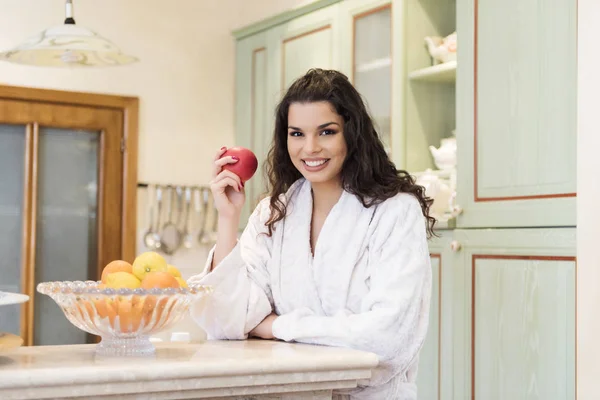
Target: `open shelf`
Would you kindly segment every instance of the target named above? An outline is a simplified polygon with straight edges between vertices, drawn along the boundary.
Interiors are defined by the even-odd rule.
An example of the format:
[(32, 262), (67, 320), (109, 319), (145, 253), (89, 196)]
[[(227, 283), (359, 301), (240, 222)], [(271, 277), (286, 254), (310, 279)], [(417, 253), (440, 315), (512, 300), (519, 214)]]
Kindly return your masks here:
[(356, 65), (355, 72), (368, 72), (377, 70), (388, 67), (392, 66), (392, 59), (389, 57), (385, 57), (387, 58), (375, 59), (375, 60)]
[(431, 82), (454, 83), (456, 80), (456, 73), (457, 61), (450, 61), (448, 62), (425, 68), (414, 71), (409, 74), (409, 79), (414, 80)]

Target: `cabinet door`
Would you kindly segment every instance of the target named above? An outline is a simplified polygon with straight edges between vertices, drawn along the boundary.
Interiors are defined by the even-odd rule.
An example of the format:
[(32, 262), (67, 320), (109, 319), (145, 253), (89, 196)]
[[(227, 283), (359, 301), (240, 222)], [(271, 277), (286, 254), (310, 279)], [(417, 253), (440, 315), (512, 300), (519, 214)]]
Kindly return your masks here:
[(273, 46), (273, 55), (271, 59), (278, 67), (274, 68), (272, 76), (270, 76), (273, 92), (278, 93), (278, 99), (282, 97), (286, 90), (294, 80), (306, 73), (311, 68), (340, 69), (340, 34), (338, 13), (340, 4), (335, 4), (297, 18), (269, 30), (269, 44)]
[(394, 57), (392, 45), (393, 28), (399, 29), (399, 24), (393, 24), (393, 9), (391, 0), (351, 0), (340, 3), (340, 12), (341, 35), (344, 39), (341, 45), (341, 69), (351, 80), (364, 99), (375, 123), (379, 134), (389, 154), (392, 154), (392, 117), (394, 113), (392, 108), (393, 94), (392, 90), (393, 73), (397, 71), (394, 59), (400, 64), (401, 57)]
[[(121, 258), (122, 250), (123, 158), (122, 160), (123, 114), (120, 110), (1, 99), (0, 104), (0, 121), (7, 124), (0, 127), (2, 161), (9, 168), (1, 179), (2, 191), (0, 202), (9, 218), (7, 229), (13, 244), (20, 233), (20, 242), (7, 253), (10, 259), (17, 262), (9, 264), (0, 263), (0, 273), (11, 278), (6, 283), (15, 291), (27, 294), (31, 299), (19, 309), (19, 333), (27, 345), (78, 344), (92, 340), (88, 335), (71, 324), (53, 300), (36, 292), (36, 285), (41, 282), (54, 281), (99, 279), (101, 270), (109, 261)], [(2, 306), (0, 310), (1, 328), (14, 332), (16, 327), (15, 312)], [(10, 321), (10, 326), (4, 327), (5, 321)], [(5, 312), (11, 314), (5, 320)]]
[(273, 65), (268, 61), (273, 58), (273, 49), (267, 45), (267, 34), (263, 32), (244, 38), (237, 42), (236, 59), (236, 144), (251, 149), (257, 156), (259, 163), (257, 173), (246, 185), (246, 191), (247, 199), (241, 220), (242, 228), (246, 223), (249, 216), (267, 189), (263, 169), (273, 131), (273, 96), (268, 95), (269, 86), (268, 77)]
[(503, 1), (457, 0), (458, 36), (459, 40), (457, 86), (458, 193), (458, 199), (465, 212), (458, 220), (459, 227), (488, 227), (575, 226), (576, 166), (576, 125), (577, 0), (566, 0), (542, 7), (541, 3), (516, 0)]
[(576, 275), (576, 252), (575, 229), (569, 228), (545, 229), (455, 230), (455, 240), (463, 246), (453, 259), (454, 295), (454, 399), (529, 400), (533, 399), (556, 400), (575, 399), (576, 317), (575, 279)]
[(451, 251), (452, 231), (439, 231), (440, 237), (432, 239), (429, 244), (433, 280), (432, 285), (429, 328), (425, 342), (420, 353), (418, 374), (417, 378), (418, 398), (424, 400), (431, 400), (450, 399), (452, 395), (452, 271), (452, 255)]

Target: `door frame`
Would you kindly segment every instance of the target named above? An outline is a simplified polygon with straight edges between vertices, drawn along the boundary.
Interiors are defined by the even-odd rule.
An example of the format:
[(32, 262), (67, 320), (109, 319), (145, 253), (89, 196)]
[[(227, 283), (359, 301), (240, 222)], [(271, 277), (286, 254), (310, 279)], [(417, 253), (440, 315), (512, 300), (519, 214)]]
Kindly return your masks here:
[(0, 99), (25, 101), (78, 106), (87, 106), (120, 110), (123, 114), (123, 139), (122, 146), (123, 152), (122, 190), (123, 194), (122, 209), (121, 248), (121, 259), (133, 259), (135, 255), (136, 244), (137, 202), (136, 196), (137, 188), (138, 136), (139, 99), (135, 97), (49, 89), (45, 89), (15, 86), (0, 85)]

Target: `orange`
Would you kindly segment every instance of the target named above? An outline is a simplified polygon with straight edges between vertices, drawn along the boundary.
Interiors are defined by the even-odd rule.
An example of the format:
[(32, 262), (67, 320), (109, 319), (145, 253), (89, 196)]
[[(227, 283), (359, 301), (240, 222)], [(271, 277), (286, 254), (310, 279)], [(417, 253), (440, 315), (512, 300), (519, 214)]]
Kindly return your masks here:
[(80, 310), (84, 316), (88, 317), (89, 319), (93, 320), (95, 314), (94, 309), (90, 301), (86, 299), (82, 299), (80, 304), (84, 305), (82, 310), (80, 306)]
[(175, 277), (167, 272), (148, 272), (145, 276), (141, 283), (141, 288), (145, 289), (160, 288), (179, 288), (180, 284)]
[(106, 265), (103, 270), (101, 277), (101, 282), (106, 284), (106, 278), (108, 274), (118, 272), (123, 272), (132, 273), (133, 269), (132, 265), (125, 261), (121, 260), (115, 260)]
[(180, 271), (174, 266), (169, 264), (168, 266), (167, 264), (167, 272), (177, 278), (177, 277), (181, 278), (182, 276)]
[[(144, 317), (148, 325), (152, 325), (152, 328), (160, 328), (165, 322), (169, 320), (171, 311), (175, 303), (173, 302), (167, 307), (169, 303), (169, 298), (163, 298), (158, 301), (157, 296), (147, 295), (143, 307)], [(165, 319), (162, 322), (161, 320), (165, 311), (167, 312)], [(154, 320), (151, 319), (154, 317)]]
[(120, 331), (126, 333), (136, 332), (139, 328), (144, 315), (143, 302), (136, 298), (131, 299), (121, 298), (118, 302), (118, 311)]
[(116, 302), (109, 298), (104, 299), (100, 299), (94, 301), (96, 309), (100, 318), (104, 318), (108, 317), (110, 325), (114, 328), (115, 324), (115, 319), (117, 315), (118, 306), (117, 306)]

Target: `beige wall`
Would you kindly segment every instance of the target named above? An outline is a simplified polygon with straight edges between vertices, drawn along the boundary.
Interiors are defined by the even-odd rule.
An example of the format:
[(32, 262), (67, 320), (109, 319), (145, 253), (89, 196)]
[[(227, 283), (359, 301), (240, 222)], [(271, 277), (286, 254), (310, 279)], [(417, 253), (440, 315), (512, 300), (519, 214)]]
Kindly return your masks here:
[[(96, 31), (114, 42), (124, 50), (140, 58), (141, 62), (135, 65), (104, 69), (68, 70), (21, 66), (0, 62), (0, 83), (4, 84), (117, 94), (133, 95), (140, 97), (139, 180), (166, 183), (205, 183), (209, 178), (209, 163), (215, 149), (233, 143), (234, 91), (234, 41), (231, 30), (311, 1), (303, 0), (103, 0), (74, 0), (76, 23)], [(23, 40), (47, 27), (59, 24), (64, 20), (64, 0), (0, 0), (0, 50), (9, 49)]]
[(600, 254), (598, 250), (600, 215), (598, 209), (600, 202), (600, 180), (597, 175), (600, 170), (600, 159), (597, 154), (600, 149), (600, 136), (598, 126), (598, 94), (600, 90), (600, 78), (598, 74), (598, 66), (600, 62), (597, 39), (600, 35), (600, 2), (596, 0), (579, 0), (578, 7), (578, 153), (577, 244), (578, 267), (577, 288), (577, 337), (578, 341), (577, 358), (577, 387), (579, 400), (591, 400), (600, 399), (600, 320), (599, 316), (600, 298)]

